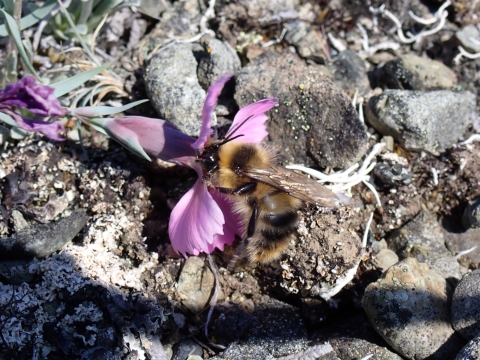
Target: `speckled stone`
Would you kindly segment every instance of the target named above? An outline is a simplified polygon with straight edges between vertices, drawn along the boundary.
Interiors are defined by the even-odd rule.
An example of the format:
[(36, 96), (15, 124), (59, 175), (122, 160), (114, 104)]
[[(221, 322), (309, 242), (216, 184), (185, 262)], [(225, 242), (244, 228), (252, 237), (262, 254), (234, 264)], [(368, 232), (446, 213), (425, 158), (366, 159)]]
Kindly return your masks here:
[(452, 324), (455, 330), (468, 340), (470, 340), (480, 335), (480, 270), (477, 269), (465, 275), (459, 283), (455, 290), (452, 303)]
[(360, 160), (366, 152), (368, 138), (365, 125), (359, 120), (358, 114), (345, 91), (326, 74), (320, 67), (314, 66), (309, 67), (297, 56), (289, 52), (277, 53), (268, 51), (254, 59), (237, 73), (235, 99), (241, 107), (264, 98), (275, 97), (279, 98), (279, 105), (268, 113), (270, 120), (266, 123), (270, 138), (285, 162), (302, 163), (309, 166), (318, 165), (324, 167), (345, 168)]
[(201, 311), (206, 305), (210, 297), (214, 284), (214, 277), (212, 272), (205, 264), (203, 260), (199, 257), (191, 256), (186, 261), (179, 278), (177, 287), (178, 295), (184, 306), (194, 313)]
[(206, 94), (205, 90), (200, 85), (197, 78), (197, 61), (193, 53), (191, 44), (179, 43), (160, 50), (153, 55), (148, 64), (145, 71), (145, 81), (146, 89), (152, 105), (158, 113), (160, 118), (170, 121), (181, 130), (191, 136), (198, 136), (201, 124), (201, 113)]
[(454, 359), (457, 360), (480, 360), (480, 336), (473, 339), (458, 353), (456, 358)]
[(447, 293), (447, 284), (445, 279), (430, 269), (426, 264), (418, 263), (416, 259), (408, 258), (389, 268), (378, 281), (369, 285), (366, 290), (363, 300), (363, 306), (371, 323), (377, 332), (401, 355), (409, 359), (425, 359), (431, 355), (431, 359), (445, 359), (459, 347), (459, 340), (450, 324), (450, 316)]

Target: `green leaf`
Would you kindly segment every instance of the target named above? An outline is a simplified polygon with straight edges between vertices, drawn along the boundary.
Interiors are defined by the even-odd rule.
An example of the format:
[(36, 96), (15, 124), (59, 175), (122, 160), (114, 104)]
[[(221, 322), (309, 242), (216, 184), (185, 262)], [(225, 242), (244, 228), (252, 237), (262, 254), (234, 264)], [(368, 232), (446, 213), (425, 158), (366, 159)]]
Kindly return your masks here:
[(108, 68), (112, 63), (108, 63), (98, 67), (81, 73), (74, 76), (71, 78), (49, 85), (55, 89), (54, 94), (57, 97), (63, 96), (72, 90), (78, 87), (95, 76)]
[[(57, 0), (49, 0), (42, 6), (34, 10), (28, 15), (20, 19), (20, 31), (30, 27), (34, 25), (43, 19), (50, 14), (50, 13), (54, 8), (57, 4)], [(7, 28), (3, 23), (0, 27), (0, 37), (4, 37), (8, 36)]]
[[(143, 99), (145, 100), (141, 100), (119, 107), (104, 106), (100, 106), (84, 107), (89, 110), (92, 114), (91, 116), (101, 116), (112, 115), (118, 113), (123, 112), (129, 109), (146, 102), (150, 100), (147, 99)], [(76, 110), (74, 109), (70, 109), (68, 110), (73, 112)]]
[(7, 31), (14, 41), (18, 51), (25, 65), (28, 69), (31, 74), (32, 74), (40, 81), (39, 77), (36, 72), (32, 65), (29, 61), (29, 59), (23, 45), (20, 32), (14, 18), (2, 9), (0, 9), (0, 14), (2, 14), (5, 19), (5, 23)]
[(0, 121), (1, 121), (11, 126), (18, 126), (15, 120), (10, 116), (2, 112), (0, 112)]

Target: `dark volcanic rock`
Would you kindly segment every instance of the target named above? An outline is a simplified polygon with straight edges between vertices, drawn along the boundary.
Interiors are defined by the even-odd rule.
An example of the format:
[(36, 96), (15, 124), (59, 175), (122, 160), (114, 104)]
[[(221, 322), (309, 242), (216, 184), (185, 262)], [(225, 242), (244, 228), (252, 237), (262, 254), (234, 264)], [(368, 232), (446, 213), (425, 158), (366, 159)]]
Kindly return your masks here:
[(345, 50), (340, 52), (336, 58), (327, 63), (327, 67), (330, 71), (335, 82), (339, 83), (342, 88), (351, 96), (353, 97), (357, 89), (361, 97), (370, 91), (370, 85), (367, 74), (367, 70), (364, 61), (354, 52), (349, 50)]
[(29, 258), (35, 257), (40, 258), (46, 257), (59, 250), (66, 244), (72, 240), (82, 229), (86, 225), (89, 218), (85, 211), (80, 210), (76, 210), (69, 216), (48, 224), (39, 224), (24, 229), (7, 238), (0, 239), (0, 260), (11, 260)]
[(273, 359), (283, 356), (299, 353), (307, 348), (307, 333), (298, 309), (276, 300), (271, 300), (255, 308), (253, 314), (248, 314), (239, 308), (231, 308), (223, 312), (214, 323), (212, 335), (219, 340), (229, 336), (240, 340), (230, 343), (226, 350), (218, 356), (211, 358), (216, 360), (225, 359), (233, 360), (250, 359)]
[(238, 73), (235, 99), (241, 107), (258, 100), (271, 97), (279, 97), (279, 106), (269, 113), (270, 119), (268, 123), (269, 138), (277, 144), (280, 155), (284, 157), (286, 162), (299, 162), (310, 165), (330, 166), (336, 168), (345, 168), (359, 160), (365, 154), (367, 147), (367, 134), (365, 125), (359, 120), (358, 115), (345, 92), (322, 72), (321, 68), (316, 66), (308, 66), (296, 56), (288, 52), (280, 54), (271, 52), (266, 52), (256, 58)]

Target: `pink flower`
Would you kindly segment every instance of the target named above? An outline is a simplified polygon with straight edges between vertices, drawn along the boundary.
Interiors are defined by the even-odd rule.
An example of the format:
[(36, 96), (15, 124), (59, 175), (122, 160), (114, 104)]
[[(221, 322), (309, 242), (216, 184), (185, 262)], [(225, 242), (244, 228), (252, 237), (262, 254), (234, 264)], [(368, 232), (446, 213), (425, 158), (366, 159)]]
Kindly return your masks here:
[[(71, 114), (76, 116), (82, 121), (91, 125), (110, 136), (136, 154), (148, 159), (150, 155), (194, 169), (198, 173), (198, 178), (194, 186), (181, 198), (172, 211), (169, 224), (169, 235), (174, 250), (186, 257), (187, 254), (197, 255), (201, 252), (210, 253), (216, 248), (223, 250), (225, 244), (232, 244), (236, 235), (243, 235), (241, 220), (238, 215), (234, 213), (229, 199), (213, 188), (207, 187), (203, 181), (202, 167), (196, 160), (209, 142), (213, 133), (211, 126), (211, 119), (219, 95), (224, 85), (232, 76), (223, 76), (209, 88), (202, 113), (202, 125), (198, 139), (188, 136), (169, 123), (163, 120), (134, 116), (115, 118), (98, 118), (95, 109), (87, 107), (70, 110)], [(268, 135), (265, 125), (267, 119), (266, 112), (276, 105), (278, 99), (266, 99), (242, 108), (235, 117), (230, 130), (247, 120), (236, 134), (244, 135), (238, 141), (259, 143)]]
[[(236, 235), (242, 235), (243, 231), (241, 221), (238, 215), (234, 213), (230, 201), (222, 194), (213, 188), (208, 188), (203, 181), (201, 166), (194, 161), (187, 161), (188, 165), (196, 170), (199, 177), (194, 185), (180, 200), (172, 211), (169, 224), (169, 235), (174, 250), (186, 257), (188, 253), (196, 256), (201, 252), (210, 253), (216, 248), (223, 250), (225, 244), (232, 244)], [(278, 99), (266, 99), (242, 108), (237, 114), (226, 136), (228, 136), (230, 131), (247, 119), (240, 132), (243, 136), (237, 141), (259, 143), (268, 135), (265, 124), (267, 117), (264, 113), (276, 105)], [(202, 125), (199, 137), (191, 146), (200, 155), (208, 142), (213, 132), (211, 128), (211, 117), (221, 90), (231, 76), (223, 76), (209, 88), (202, 113)]]

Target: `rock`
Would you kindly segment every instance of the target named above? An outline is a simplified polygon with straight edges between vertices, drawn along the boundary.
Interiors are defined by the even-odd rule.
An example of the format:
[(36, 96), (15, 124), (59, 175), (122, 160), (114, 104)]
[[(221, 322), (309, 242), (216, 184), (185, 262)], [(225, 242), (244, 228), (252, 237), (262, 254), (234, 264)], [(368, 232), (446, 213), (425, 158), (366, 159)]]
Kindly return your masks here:
[(286, 356), (299, 353), (308, 347), (307, 332), (298, 309), (290, 305), (272, 299), (265, 303), (258, 305), (252, 314), (248, 314), (237, 308), (226, 309), (219, 315), (212, 328), (212, 335), (221, 342), (232, 337), (240, 340), (229, 342), (227, 349), (222, 353), (212, 358), (216, 360), (225, 359), (233, 360), (254, 359), (272, 360), (282, 356)]
[(13, 223), (13, 225), (15, 232), (17, 232), (21, 231), (29, 226), (28, 222), (25, 219), (22, 213), (14, 208), (11, 213), (10, 218)]
[(454, 359), (457, 360), (479, 360), (480, 358), (480, 336), (478, 336), (470, 341), (457, 355), (458, 356)]
[(327, 57), (325, 53), (325, 48), (322, 41), (322, 35), (303, 21), (299, 20), (287, 23), (285, 26), (286, 31), (284, 40), (295, 47), (298, 53), (301, 57), (313, 60), (320, 63), (324, 62)]
[[(331, 357), (320, 357), (319, 360), (327, 360), (362, 359), (366, 358), (370, 354), (374, 354), (374, 360), (401, 360), (400, 356), (394, 353), (372, 327), (364, 313), (348, 314), (342, 314), (341, 310), (340, 312), (332, 316), (333, 321), (331, 325), (326, 327), (325, 323), (315, 328), (312, 338), (320, 339), (330, 344), (333, 349)], [(291, 360), (298, 359), (312, 359), (307, 357), (303, 358), (297, 357)]]
[(383, 135), (391, 135), (408, 150), (418, 151), (425, 150), (434, 155), (438, 155), (455, 144), (464, 133), (472, 121), (475, 111), (476, 104), (475, 95), (469, 92), (434, 91), (426, 92), (403, 90), (386, 90), (381, 94), (370, 98), (367, 107), (366, 118), (370, 124)]
[(197, 73), (199, 82), (202, 87), (206, 89), (214, 82), (222, 76), (226, 74), (234, 74), (241, 66), (240, 60), (235, 50), (227, 43), (214, 38), (204, 37), (201, 42), (205, 51), (199, 54)]
[(405, 185), (409, 185), (412, 181), (412, 176), (409, 172), (405, 167), (398, 163), (391, 163), (383, 162), (376, 164), (373, 173), (375, 178), (379, 180), (380, 184), (386, 187), (397, 187)]
[(85, 211), (81, 210), (74, 210), (70, 215), (48, 224), (37, 224), (24, 229), (14, 234), (10, 238), (0, 238), (0, 260), (12, 260), (38, 258), (44, 258), (59, 250), (76, 236), (85, 226), (89, 218)]
[(453, 232), (445, 231), (445, 242), (448, 249), (454, 254), (458, 254), (464, 251), (469, 251), (465, 254), (460, 256), (458, 261), (464, 266), (471, 268), (478, 268), (480, 264), (480, 248), (478, 239), (480, 239), (480, 228), (472, 228), (465, 232)]
[(452, 304), (452, 324), (454, 329), (462, 335), (465, 339), (470, 340), (480, 335), (480, 287), (478, 286), (480, 279), (480, 270), (477, 269), (465, 275), (459, 283), (454, 292)]
[(376, 330), (400, 355), (409, 359), (445, 359), (458, 348), (459, 340), (450, 324), (450, 316), (446, 282), (444, 278), (432, 270), (426, 264), (418, 263), (414, 258), (408, 258), (389, 268), (377, 282), (371, 284), (366, 288), (363, 300), (363, 306), (371, 323)]
[(383, 249), (378, 252), (373, 261), (374, 265), (378, 267), (379, 269), (384, 270), (388, 269), (390, 267), (395, 264), (399, 261), (399, 258), (397, 254), (391, 250), (387, 249)]
[(279, 97), (279, 106), (269, 113), (270, 120), (266, 124), (273, 143), (279, 144), (278, 151), (286, 162), (299, 162), (309, 166), (318, 165), (324, 167), (345, 168), (356, 162), (367, 152), (367, 133), (364, 124), (359, 120), (358, 115), (344, 91), (330, 79), (316, 66), (308, 66), (296, 56), (288, 52), (280, 54), (268, 51), (254, 59), (238, 73), (235, 98), (240, 107), (264, 98)]
[(480, 203), (480, 198), (476, 198), (475, 200), (469, 201), (464, 211), (464, 213), (462, 219), (462, 225), (463, 225), (465, 229), (475, 228), (479, 228), (480, 226), (480, 213), (479, 209)]
[(206, 94), (205, 90), (201, 87), (197, 79), (197, 63), (192, 50), (192, 44), (182, 43), (177, 43), (168, 47), (162, 48), (154, 54), (147, 65), (145, 72), (145, 82), (147, 93), (152, 105), (158, 113), (159, 117), (170, 121), (186, 134), (193, 136), (198, 136), (201, 124), (201, 113)]
[(388, 62), (377, 72), (376, 80), (378, 85), (384, 88), (392, 89), (411, 90), (451, 90), (457, 83), (457, 78), (454, 72), (441, 62), (434, 60), (423, 58), (413, 54), (406, 54), (398, 58)]
[(348, 208), (341, 208), (333, 214), (330, 210), (306, 213), (298, 227), (299, 236), (294, 249), (289, 248), (286, 252), (287, 257), (282, 263), (282, 278), (278, 280), (282, 289), (290, 293), (295, 293), (299, 292), (314, 297), (321, 297), (328, 300), (337, 291), (336, 285), (359, 263), (362, 255), (361, 238), (349, 228), (349, 219), (353, 216)]
[(267, 23), (271, 21), (279, 21), (281, 18), (290, 17), (286, 14), (294, 12), (299, 5), (299, 0), (241, 0), (230, 3), (229, 1), (223, 12), (228, 18), (234, 18), (236, 17), (242, 19), (255, 20), (263, 23)]
[(349, 96), (353, 97), (357, 89), (359, 95), (362, 96), (366, 95), (370, 90), (370, 85), (365, 64), (363, 60), (354, 52), (350, 50), (341, 51), (336, 58), (327, 63), (327, 69), (331, 72), (333, 80), (345, 90)]
[(457, 31), (455, 35), (465, 49), (466, 50), (472, 53), (480, 52), (480, 29), (479, 25), (470, 24), (461, 29), (462, 30)]
[(186, 260), (178, 281), (178, 288), (177, 286), (178, 295), (184, 306), (194, 313), (201, 311), (207, 304), (214, 286), (214, 276), (210, 269), (205, 265), (203, 260), (199, 257), (191, 256)]
[(458, 262), (455, 259), (445, 245), (445, 239), (443, 230), (433, 214), (425, 210), (420, 212), (417, 216), (401, 228), (393, 232), (387, 240), (389, 248), (397, 253), (401, 259), (410, 258), (416, 258), (417, 261), (428, 264), (431, 268), (446, 279), (453, 278), (458, 280), (462, 278)]
[(190, 339), (182, 339), (177, 346), (177, 347), (174, 353), (172, 360), (187, 360), (189, 357), (194, 356), (203, 356), (203, 350), (201, 346), (196, 342)]

